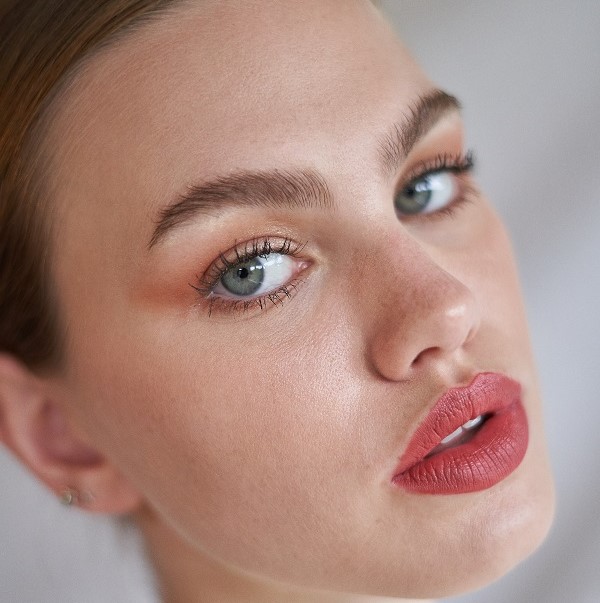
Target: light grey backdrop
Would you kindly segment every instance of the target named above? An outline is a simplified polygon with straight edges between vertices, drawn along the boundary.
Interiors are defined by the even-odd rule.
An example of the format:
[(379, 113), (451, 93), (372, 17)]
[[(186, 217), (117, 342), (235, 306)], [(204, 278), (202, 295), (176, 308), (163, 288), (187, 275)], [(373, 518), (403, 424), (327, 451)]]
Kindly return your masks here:
[[(600, 400), (597, 369), (600, 358), (600, 159), (600, 2), (588, 1), (424, 1), (384, 0), (384, 5), (404, 39), (434, 79), (463, 100), (471, 145), (477, 151), (479, 179), (508, 223), (517, 250), (546, 403), (546, 421), (558, 492), (558, 511), (555, 526), (546, 544), (536, 555), (494, 585), (474, 594), (454, 599), (454, 603), (599, 603), (600, 597)], [(0, 451), (0, 603), (154, 603), (150, 576), (139, 557), (139, 545), (133, 532), (102, 518), (91, 518), (75, 510), (65, 510), (4, 453)]]
[(558, 508), (555, 526), (545, 546), (531, 559), (490, 588), (470, 596), (454, 599), (455, 603), (600, 603), (600, 594), (600, 348), (600, 44), (600, 1), (511, 0), (507, 1), (386, 1), (385, 5), (402, 37), (432, 77), (463, 100), (470, 140), (479, 160), (479, 179), (508, 224), (518, 254), (533, 340), (545, 397), (547, 430), (557, 483)]

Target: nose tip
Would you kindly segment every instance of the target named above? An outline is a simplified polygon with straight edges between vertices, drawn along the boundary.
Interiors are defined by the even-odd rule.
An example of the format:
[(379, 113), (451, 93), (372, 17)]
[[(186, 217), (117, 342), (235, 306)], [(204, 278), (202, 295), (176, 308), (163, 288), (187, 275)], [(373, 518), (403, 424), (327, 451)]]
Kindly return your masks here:
[(436, 334), (432, 339), (432, 344), (422, 349), (417, 348), (416, 354), (409, 366), (413, 368), (425, 363), (430, 358), (439, 359), (451, 354), (465, 345), (472, 339), (479, 326), (479, 314), (474, 307), (474, 301), (471, 295), (465, 295), (463, 299), (441, 311), (435, 321), (439, 325), (433, 327)]
[(371, 350), (373, 362), (378, 372), (388, 380), (400, 381), (409, 379), (416, 371), (433, 362), (452, 361), (453, 356), (473, 339), (480, 326), (480, 313), (478, 304), (470, 288), (438, 266), (427, 278), (414, 275), (414, 283), (419, 283), (408, 291), (397, 290), (395, 302), (387, 307), (380, 319)]

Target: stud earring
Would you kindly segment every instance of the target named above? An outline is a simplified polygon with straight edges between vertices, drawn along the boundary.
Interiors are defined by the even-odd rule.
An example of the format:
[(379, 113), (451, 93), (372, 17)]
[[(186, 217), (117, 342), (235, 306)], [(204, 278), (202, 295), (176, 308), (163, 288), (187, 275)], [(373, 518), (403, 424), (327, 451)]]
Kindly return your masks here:
[(79, 506), (85, 505), (93, 502), (94, 498), (92, 494), (87, 492), (81, 493), (75, 489), (68, 487), (63, 489), (60, 495), (59, 499), (62, 504), (69, 507), (74, 505)]
[(61, 492), (59, 501), (66, 506), (70, 506), (78, 504), (79, 500), (79, 496), (77, 491), (71, 488), (66, 488)]

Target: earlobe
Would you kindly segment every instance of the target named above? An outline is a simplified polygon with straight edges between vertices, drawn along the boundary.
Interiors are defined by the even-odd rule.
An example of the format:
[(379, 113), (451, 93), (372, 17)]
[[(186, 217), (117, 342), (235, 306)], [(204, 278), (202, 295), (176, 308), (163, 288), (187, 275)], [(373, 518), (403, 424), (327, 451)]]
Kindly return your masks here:
[(19, 460), (23, 463), (65, 503), (74, 504), (93, 512), (117, 514), (124, 514), (136, 510), (141, 502), (141, 497), (124, 476), (97, 450), (83, 439), (69, 418), (61, 401), (53, 398), (43, 380), (12, 356), (0, 354), (0, 438)]

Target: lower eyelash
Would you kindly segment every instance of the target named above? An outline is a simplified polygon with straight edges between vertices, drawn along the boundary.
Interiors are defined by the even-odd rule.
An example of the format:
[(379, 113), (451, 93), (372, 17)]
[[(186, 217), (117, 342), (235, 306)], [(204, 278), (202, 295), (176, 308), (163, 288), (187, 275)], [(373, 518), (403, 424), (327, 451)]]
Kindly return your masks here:
[(244, 313), (257, 307), (261, 310), (265, 310), (270, 304), (274, 306), (280, 306), (287, 300), (292, 298), (299, 284), (302, 282), (301, 279), (295, 279), (285, 285), (268, 293), (258, 297), (247, 299), (230, 299), (218, 296), (213, 296), (208, 298), (209, 302), (208, 315), (211, 316), (215, 309), (223, 309), (229, 312), (240, 313)]
[(204, 274), (197, 277), (198, 285), (190, 284), (208, 303), (208, 311), (209, 317), (217, 310), (236, 312), (246, 312), (257, 307), (264, 311), (270, 304), (279, 305), (291, 298), (301, 280), (297, 278), (274, 290), (261, 296), (245, 299), (229, 298), (214, 294), (214, 289), (220, 280), (227, 271), (238, 264), (247, 262), (255, 258), (275, 253), (294, 257), (300, 254), (306, 244), (298, 244), (287, 238), (276, 241), (268, 237), (259, 238), (236, 247), (228, 252), (220, 253), (218, 258)]
[(479, 192), (471, 180), (466, 178), (473, 170), (475, 166), (473, 150), (468, 151), (455, 154), (446, 153), (440, 154), (432, 160), (423, 162), (413, 169), (404, 180), (403, 186), (420, 179), (429, 174), (444, 171), (455, 174), (461, 181), (461, 192), (450, 204), (433, 212), (410, 215), (403, 215), (402, 219), (406, 221), (421, 220), (433, 220), (454, 217), (459, 209), (477, 200)]
[(463, 183), (463, 189), (461, 194), (450, 204), (432, 213), (425, 214), (425, 217), (430, 220), (433, 219), (437, 219), (447, 217), (455, 217), (457, 212), (459, 210), (476, 201), (479, 195), (479, 190), (473, 184), (467, 183)]

